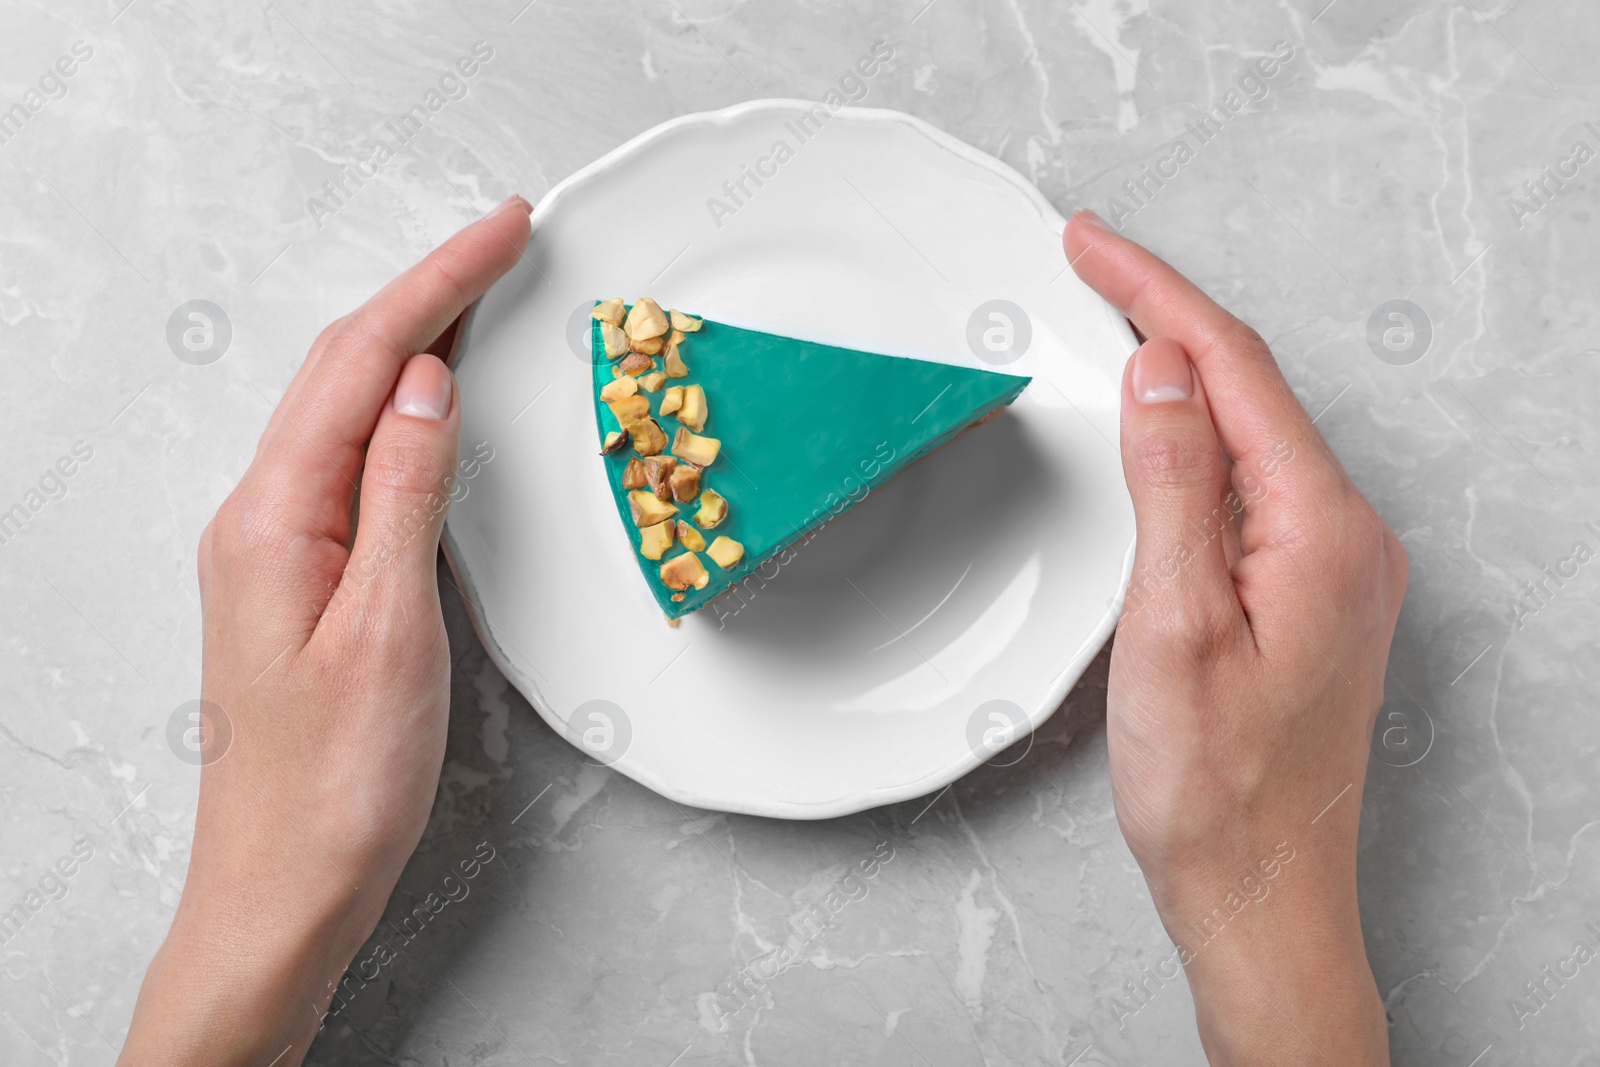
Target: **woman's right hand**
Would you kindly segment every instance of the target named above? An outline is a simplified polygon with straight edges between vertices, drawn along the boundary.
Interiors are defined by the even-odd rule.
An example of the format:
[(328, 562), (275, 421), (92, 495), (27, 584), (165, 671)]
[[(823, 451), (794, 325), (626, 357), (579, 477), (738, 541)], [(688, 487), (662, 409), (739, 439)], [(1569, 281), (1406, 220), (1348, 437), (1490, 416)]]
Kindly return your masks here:
[(1407, 559), (1398, 540), (1355, 488), (1298, 402), (1262, 339), (1161, 260), (1083, 211), (1073, 218), (1063, 239), (1073, 269), (1149, 337), (1130, 360), (1123, 381), (1122, 454), (1138, 527), (1135, 567), (1113, 650), (1108, 695), (1108, 745), (1117, 818), (1185, 965), (1207, 1054), (1214, 1064), (1387, 1064), (1386, 1020), (1365, 955), (1356, 899), (1356, 843), (1370, 738), (1382, 700), (1386, 660), (1407, 580)]

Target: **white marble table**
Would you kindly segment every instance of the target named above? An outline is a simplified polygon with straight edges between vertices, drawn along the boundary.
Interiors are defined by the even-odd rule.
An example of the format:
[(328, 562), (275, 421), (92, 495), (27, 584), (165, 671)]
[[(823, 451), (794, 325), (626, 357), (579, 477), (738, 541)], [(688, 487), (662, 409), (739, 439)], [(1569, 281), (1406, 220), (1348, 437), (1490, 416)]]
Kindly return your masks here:
[[(0, 13), (0, 444), (0, 604), (0, 908), (23, 910), (0, 934), (0, 1063), (109, 1064), (183, 882), (198, 774), (168, 749), (168, 719), (199, 690), (195, 538), (249, 460), (258, 431), (317, 329), (461, 224), (514, 190), (535, 199), (561, 177), (663, 118), (759, 96), (822, 97), (878, 38), (896, 52), (861, 102), (910, 111), (1015, 165), (1065, 211), (1085, 204), (1118, 219), (1260, 328), (1353, 477), (1407, 543), (1414, 573), (1390, 668), (1390, 732), (1367, 781), (1361, 875), (1366, 934), (1399, 1063), (1453, 1066), (1600, 1063), (1600, 962), (1554, 982), (1577, 941), (1600, 945), (1600, 716), (1596, 715), (1599, 564), (1576, 560), (1600, 549), (1600, 349), (1589, 330), (1599, 258), (1600, 100), (1592, 58), (1600, 14), (1579, 4), (1296, 0), (1291, 3), (995, 0), (752, 2), (733, 0), (465, 0), (349, 5), (30, 0)], [(429, 1064), (1168, 1064), (1200, 1062), (1186, 988), (1156, 976), (1171, 951), (1115, 829), (1105, 772), (1103, 656), (1017, 767), (981, 770), (941, 795), (818, 825), (686, 811), (577, 756), (499, 676), (451, 601), (456, 701), (436, 816), (392, 906), (395, 923), (484, 841), (494, 857), (386, 966), (326, 1029), (309, 1062)], [(232, 330), (226, 354), (207, 366), (178, 360), (167, 342), (169, 315), (201, 298), (222, 307)], [(1432, 336), (1416, 334), (1369, 346), (1368, 318), (1397, 299), (1421, 309)], [(824, 922), (804, 923), (855, 863), (893, 852)], [(404, 140), (387, 125), (435, 91), (438, 107)], [(788, 938), (797, 957), (774, 975), (768, 957)], [(474, 74), (440, 82), (481, 41)]]

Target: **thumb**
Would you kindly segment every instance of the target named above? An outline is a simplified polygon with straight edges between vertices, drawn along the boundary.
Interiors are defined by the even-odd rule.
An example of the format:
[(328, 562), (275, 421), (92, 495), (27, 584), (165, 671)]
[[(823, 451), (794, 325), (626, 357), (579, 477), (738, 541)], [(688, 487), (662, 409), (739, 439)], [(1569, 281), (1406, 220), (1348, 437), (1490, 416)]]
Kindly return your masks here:
[(441, 530), (453, 490), (459, 444), (460, 412), (454, 379), (443, 362), (430, 353), (411, 356), (402, 369), (390, 401), (382, 409), (367, 450), (360, 489), (357, 531), (343, 582), (365, 589), (382, 611), (422, 610), (437, 603), (436, 556)]
[(1133, 501), (1137, 531), (1135, 562), (1122, 619), (1123, 627), (1156, 624), (1163, 632), (1203, 638), (1225, 631), (1244, 619), (1224, 554), (1225, 534), (1235, 517), (1221, 495), (1222, 455), (1206, 399), (1184, 348), (1170, 337), (1147, 340), (1128, 362), (1123, 381), (1121, 446), (1126, 482)]

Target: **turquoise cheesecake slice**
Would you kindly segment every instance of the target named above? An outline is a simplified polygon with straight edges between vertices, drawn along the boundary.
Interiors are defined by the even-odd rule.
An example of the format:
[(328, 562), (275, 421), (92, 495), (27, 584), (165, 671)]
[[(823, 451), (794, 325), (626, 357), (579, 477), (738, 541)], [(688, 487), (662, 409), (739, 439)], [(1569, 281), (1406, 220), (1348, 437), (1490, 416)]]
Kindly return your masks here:
[(671, 620), (701, 609), (756, 570), (783, 564), (793, 543), (852, 507), (906, 466), (1013, 401), (1031, 381), (1027, 377), (844, 348), (727, 325), (663, 308), (644, 297), (629, 307), (618, 298), (596, 303), (591, 324), (594, 401), (599, 441), (616, 508), (651, 593)]

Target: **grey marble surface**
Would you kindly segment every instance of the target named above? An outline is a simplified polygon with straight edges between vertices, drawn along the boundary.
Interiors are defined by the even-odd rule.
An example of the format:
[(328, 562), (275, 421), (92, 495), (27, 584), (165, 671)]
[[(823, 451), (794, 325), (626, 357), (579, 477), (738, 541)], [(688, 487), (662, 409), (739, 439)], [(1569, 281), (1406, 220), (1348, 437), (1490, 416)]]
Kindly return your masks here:
[[(665, 118), (760, 96), (821, 97), (876, 38), (896, 49), (863, 103), (909, 111), (1015, 165), (1064, 211), (1086, 204), (1120, 221), (1262, 330), (1321, 429), (1409, 549), (1414, 573), (1390, 668), (1387, 736), (1367, 780), (1360, 865), (1365, 931), (1399, 1063), (1453, 1067), (1600, 1063), (1600, 962), (1557, 984), (1543, 976), (1600, 932), (1600, 716), (1595, 716), (1600, 532), (1600, 344), (1589, 331), (1600, 253), (1595, 213), (1600, 104), (1593, 61), (1600, 15), (1591, 5), (1526, 2), (1025, 0), (489, 1), (355, 5), (34, 0), (0, 10), (0, 109), (23, 105), (0, 141), (0, 509), (24, 507), (0, 550), (0, 908), (23, 903), (26, 920), (0, 944), (0, 1063), (110, 1064), (184, 879), (198, 774), (167, 747), (169, 716), (199, 693), (195, 538), (249, 461), (257, 434), (317, 329), (466, 221), (514, 190), (530, 196)], [(326, 1028), (309, 1062), (424, 1064), (1180, 1064), (1201, 1062), (1186, 988), (1147, 978), (1172, 952), (1116, 831), (1106, 780), (1103, 655), (1016, 768), (979, 770), (942, 795), (825, 823), (801, 825), (683, 810), (581, 757), (546, 727), (486, 659), (458, 603), (448, 602), (455, 694), (449, 751), (435, 817), (391, 909), (396, 922), (484, 841), (494, 857)], [(344, 165), (370, 159), (385, 121), (419, 102), (478, 40), (494, 55), (373, 178), (322, 212), (307, 206)], [(179, 362), (167, 345), (168, 316), (193, 298), (220, 304), (233, 326), (228, 354), (208, 367)], [(788, 933), (860, 860), (893, 853), (822, 929)], [(1368, 318), (1392, 300), (1412, 301), (1432, 328), (1388, 347), (1368, 343)], [(789, 938), (801, 950), (743, 1006), (726, 992)], [(1238, 106), (1204, 138), (1191, 127), (1216, 103)], [(1268, 78), (1250, 72), (1280, 41), (1293, 53)]]

